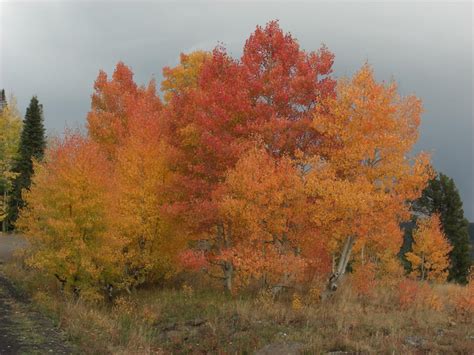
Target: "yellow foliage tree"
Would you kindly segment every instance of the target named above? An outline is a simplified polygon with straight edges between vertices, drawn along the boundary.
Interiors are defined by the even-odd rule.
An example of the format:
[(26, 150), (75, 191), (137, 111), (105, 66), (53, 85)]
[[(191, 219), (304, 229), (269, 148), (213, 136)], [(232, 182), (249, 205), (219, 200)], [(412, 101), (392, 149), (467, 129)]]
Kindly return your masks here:
[(420, 218), (417, 222), (417, 227), (413, 234), (413, 240), (412, 251), (405, 254), (408, 260), (411, 264), (412, 274), (422, 280), (429, 280), (442, 282), (446, 281), (448, 273), (449, 261), (449, 253), (452, 249), (446, 237), (442, 231), (440, 216), (435, 214), (428, 218)]
[(157, 120), (147, 120), (142, 116), (134, 119), (130, 124), (129, 136), (117, 151), (117, 160), (114, 167), (114, 183), (113, 206), (108, 213), (112, 215), (112, 233), (124, 240), (124, 251), (125, 272), (127, 276), (127, 289), (142, 283), (155, 281), (159, 278), (171, 275), (175, 267), (177, 253), (184, 248), (186, 235), (181, 229), (182, 222), (174, 215), (167, 213), (167, 207), (170, 201), (170, 188), (173, 178), (170, 159), (170, 148), (159, 139), (159, 126)]
[(107, 216), (108, 206), (108, 191), (110, 168), (108, 161), (97, 145), (77, 134), (67, 135), (63, 142), (56, 142), (48, 152), (44, 163), (36, 164), (31, 189), (25, 192), (27, 207), (21, 211), (17, 226), (27, 237), (31, 245), (28, 251), (27, 264), (58, 278), (66, 289), (84, 297), (95, 297), (110, 284), (116, 284), (121, 278), (121, 249), (124, 242), (118, 238), (112, 238), (108, 231), (109, 220)]
[(183, 91), (187, 88), (192, 88), (197, 86), (201, 67), (205, 60), (211, 58), (211, 53), (204, 51), (195, 51), (189, 54), (180, 53), (180, 64), (173, 68), (165, 67), (163, 70), (164, 79), (161, 85), (161, 88), (164, 93), (165, 102), (169, 102), (173, 95)]
[(8, 203), (9, 193), (12, 187), (12, 183), (16, 175), (12, 170), (14, 161), (17, 156), (22, 124), (21, 118), (16, 106), (16, 100), (12, 95), (8, 103), (0, 112), (0, 222), (2, 222), (2, 230), (6, 231), (6, 218), (8, 214)]

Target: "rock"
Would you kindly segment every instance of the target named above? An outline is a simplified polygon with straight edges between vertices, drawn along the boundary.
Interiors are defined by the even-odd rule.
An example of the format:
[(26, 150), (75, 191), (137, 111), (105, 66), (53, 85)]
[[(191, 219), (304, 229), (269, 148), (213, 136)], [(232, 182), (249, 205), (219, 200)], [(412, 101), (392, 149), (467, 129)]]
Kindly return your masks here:
[(415, 336), (409, 336), (405, 338), (405, 342), (406, 344), (414, 347), (418, 347), (422, 346), (424, 341), (421, 337)]
[(274, 343), (268, 344), (262, 348), (255, 352), (255, 355), (294, 355), (299, 354), (302, 350), (304, 346), (303, 344), (295, 342), (291, 343)]

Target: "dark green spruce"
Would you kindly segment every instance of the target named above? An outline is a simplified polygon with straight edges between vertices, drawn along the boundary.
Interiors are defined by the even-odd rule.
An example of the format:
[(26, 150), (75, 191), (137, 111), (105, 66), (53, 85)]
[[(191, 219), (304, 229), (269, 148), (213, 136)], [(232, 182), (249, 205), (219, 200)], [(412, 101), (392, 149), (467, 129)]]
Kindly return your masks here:
[(7, 105), (7, 101), (6, 98), (5, 91), (3, 88), (0, 92), (0, 114)]
[(450, 267), (448, 280), (466, 284), (471, 262), (469, 251), (469, 235), (468, 228), (469, 224), (466, 218), (464, 217), (463, 204), (453, 179), (440, 172), (435, 178), (431, 180), (423, 192), (422, 196), (415, 202), (414, 207), (415, 211), (430, 215), (434, 213), (440, 214), (443, 229), (453, 248), (450, 254)]
[(18, 217), (19, 210), (24, 206), (24, 202), (22, 198), (22, 189), (29, 189), (33, 172), (33, 160), (42, 161), (46, 145), (45, 130), (43, 122), (43, 109), (36, 96), (31, 99), (28, 109), (27, 108), (25, 117), (23, 121), (23, 127), (20, 139), (19, 150), (19, 156), (14, 165), (13, 171), (18, 174), (13, 184), (12, 198), (10, 199), (9, 220), (10, 226), (13, 226)]

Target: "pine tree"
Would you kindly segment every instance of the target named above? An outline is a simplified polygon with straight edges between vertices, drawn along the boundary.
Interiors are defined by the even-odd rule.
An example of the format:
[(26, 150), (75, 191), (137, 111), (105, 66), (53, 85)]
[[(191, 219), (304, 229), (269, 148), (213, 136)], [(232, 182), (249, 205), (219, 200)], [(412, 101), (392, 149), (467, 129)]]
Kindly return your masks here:
[(416, 211), (422, 214), (429, 215), (436, 213), (440, 214), (443, 230), (453, 248), (449, 255), (451, 264), (450, 266), (448, 280), (460, 283), (466, 283), (471, 263), (469, 252), (469, 245), (468, 222), (464, 215), (462, 201), (453, 179), (440, 172), (435, 178), (431, 180), (423, 192), (422, 196), (417, 200), (414, 206)]
[(5, 94), (5, 90), (3, 88), (0, 93), (0, 114), (7, 105), (7, 102)]
[(43, 108), (36, 96), (33, 96), (27, 109), (25, 117), (23, 121), (23, 127), (20, 140), (18, 157), (14, 165), (13, 171), (17, 174), (13, 184), (12, 197), (10, 201), (9, 217), (9, 221), (11, 225), (15, 222), (18, 217), (19, 210), (24, 206), (24, 202), (22, 198), (22, 189), (29, 189), (31, 182), (31, 178), (33, 174), (33, 160), (41, 161), (43, 157), (46, 145), (45, 130), (43, 123)]

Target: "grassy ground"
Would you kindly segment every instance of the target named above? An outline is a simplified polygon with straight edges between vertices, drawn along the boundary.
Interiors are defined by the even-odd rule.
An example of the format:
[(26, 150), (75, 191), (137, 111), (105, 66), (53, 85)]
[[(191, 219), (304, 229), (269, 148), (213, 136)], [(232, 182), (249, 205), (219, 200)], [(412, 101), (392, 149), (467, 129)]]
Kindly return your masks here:
[(24, 270), (15, 263), (4, 266), (5, 273), (29, 292), (36, 307), (53, 318), (59, 325), (86, 354), (144, 354), (148, 353), (219, 354), (234, 354), (257, 353), (261, 354), (298, 353), (316, 354), (329, 352), (418, 354), (423, 353), (451, 353), (474, 354), (474, 324), (472, 314), (459, 308), (457, 301), (467, 294), (466, 288), (454, 285), (420, 288), (415, 298), (410, 298), (410, 291), (403, 301), (396, 287), (380, 287), (370, 295), (362, 296), (355, 294), (348, 279), (345, 286), (331, 299), (322, 303), (310, 293), (288, 294), (275, 301), (269, 293), (263, 292), (235, 297), (227, 296), (210, 284), (207, 290), (180, 283), (168, 288), (141, 290), (129, 296), (118, 297), (113, 304), (89, 304), (66, 297), (58, 291), (55, 281)]

